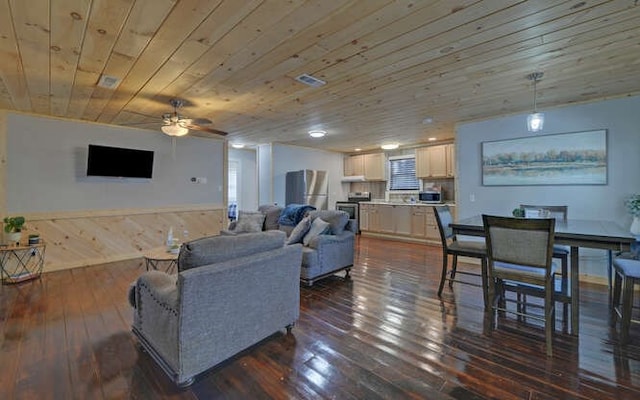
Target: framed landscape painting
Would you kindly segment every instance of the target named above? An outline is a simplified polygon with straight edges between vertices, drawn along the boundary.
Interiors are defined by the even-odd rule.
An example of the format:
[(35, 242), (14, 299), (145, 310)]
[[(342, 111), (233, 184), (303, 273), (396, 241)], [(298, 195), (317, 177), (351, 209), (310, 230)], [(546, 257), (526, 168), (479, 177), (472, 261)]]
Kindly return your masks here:
[(482, 185), (487, 186), (546, 185), (607, 185), (607, 130), (602, 130), (536, 136), (506, 140), (482, 142)]

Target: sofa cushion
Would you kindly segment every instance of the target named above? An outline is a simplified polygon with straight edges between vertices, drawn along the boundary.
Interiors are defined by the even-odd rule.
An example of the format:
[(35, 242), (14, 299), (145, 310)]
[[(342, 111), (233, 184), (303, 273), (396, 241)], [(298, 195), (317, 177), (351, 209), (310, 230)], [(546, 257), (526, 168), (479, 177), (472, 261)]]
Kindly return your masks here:
[(280, 217), (283, 207), (278, 206), (274, 205), (262, 205), (258, 207), (258, 211), (262, 212), (265, 216), (264, 225), (264, 230), (277, 230), (279, 227), (278, 221)]
[(265, 214), (258, 212), (240, 211), (236, 225), (234, 230), (237, 232), (260, 232), (263, 230), (263, 226), (265, 219)]
[(291, 232), (288, 237), (287, 244), (300, 243), (309, 230), (312, 222), (310, 217), (307, 216), (301, 220)]
[(286, 236), (284, 232), (276, 230), (274, 231), (261, 232), (232, 236), (214, 236), (197, 239), (186, 243), (182, 246), (178, 258), (178, 271), (181, 272), (188, 269), (225, 261), (261, 252), (275, 249), (284, 246)]
[(309, 213), (312, 219), (319, 218), (329, 223), (331, 228), (331, 233), (335, 235), (340, 235), (344, 231), (347, 224), (349, 220), (349, 214), (344, 211), (336, 210), (317, 210)]
[(329, 233), (331, 228), (329, 223), (325, 221), (320, 218), (315, 218), (311, 224), (310, 228), (304, 236), (303, 241), (304, 246), (308, 246), (311, 240), (318, 236), (322, 234)]

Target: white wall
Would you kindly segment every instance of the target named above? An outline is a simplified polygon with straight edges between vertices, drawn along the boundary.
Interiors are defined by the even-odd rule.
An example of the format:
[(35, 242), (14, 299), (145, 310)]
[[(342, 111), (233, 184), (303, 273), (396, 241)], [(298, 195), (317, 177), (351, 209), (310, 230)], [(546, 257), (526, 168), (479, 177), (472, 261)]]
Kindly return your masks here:
[(346, 185), (342, 184), (341, 179), (343, 175), (343, 154), (339, 153), (294, 146), (276, 144), (272, 144), (272, 150), (273, 182), (273, 202), (281, 205), (285, 205), (285, 200), (286, 172), (304, 169), (311, 169), (327, 171), (329, 180), (329, 186), (328, 209), (334, 209), (336, 201), (342, 200), (346, 200), (348, 190)]
[[(624, 199), (631, 194), (640, 192), (640, 122), (640, 96), (566, 107), (548, 111), (542, 110), (545, 114), (545, 129), (539, 135), (606, 129), (608, 133), (608, 185), (526, 186), (481, 186), (481, 142), (522, 137), (533, 135), (526, 130), (526, 114), (461, 125), (457, 127), (456, 137), (458, 194), (457, 198), (458, 216), (462, 218), (483, 213), (508, 214), (521, 203), (568, 205), (570, 219), (604, 219), (617, 221), (624, 226), (630, 226), (631, 219), (624, 206)], [(601, 266), (594, 266), (595, 270), (581, 269), (588, 273), (602, 275)], [(591, 257), (594, 253), (584, 252), (586, 258)], [(470, 201), (473, 195), (476, 201)]]
[[(170, 138), (158, 132), (28, 115), (9, 113), (6, 120), (7, 128), (6, 208), (10, 214), (35, 212), (156, 207), (195, 204), (223, 204), (222, 178), (224, 141), (215, 139), (207, 139), (188, 136), (177, 139), (175, 159), (172, 158)], [(87, 144), (94, 144), (150, 150), (154, 151), (153, 179), (127, 179), (86, 177)], [(190, 177), (207, 177), (207, 184), (195, 184), (190, 181)]]
[(259, 197), (258, 199), (259, 205), (266, 204), (271, 204), (274, 202), (273, 197), (273, 192), (272, 183), (273, 177), (272, 154), (272, 145), (270, 144), (258, 146), (257, 152), (258, 176), (258, 189)]
[(228, 157), (230, 161), (236, 161), (239, 167), (238, 176), (238, 210), (256, 210), (259, 205), (258, 181), (257, 154), (256, 150), (252, 149), (236, 149), (230, 148)]

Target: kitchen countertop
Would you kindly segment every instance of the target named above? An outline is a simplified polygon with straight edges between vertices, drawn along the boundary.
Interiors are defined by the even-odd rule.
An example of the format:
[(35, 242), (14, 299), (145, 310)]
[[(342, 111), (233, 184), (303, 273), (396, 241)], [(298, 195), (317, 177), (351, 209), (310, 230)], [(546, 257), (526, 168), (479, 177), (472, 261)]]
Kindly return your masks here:
[(428, 207), (441, 206), (447, 205), (451, 207), (455, 207), (455, 203), (450, 202), (446, 202), (437, 204), (429, 203), (422, 203), (418, 202), (414, 203), (406, 202), (394, 202), (382, 200), (374, 200), (369, 201), (365, 202), (360, 202), (360, 204), (371, 204), (388, 205), (411, 206), (424, 206)]

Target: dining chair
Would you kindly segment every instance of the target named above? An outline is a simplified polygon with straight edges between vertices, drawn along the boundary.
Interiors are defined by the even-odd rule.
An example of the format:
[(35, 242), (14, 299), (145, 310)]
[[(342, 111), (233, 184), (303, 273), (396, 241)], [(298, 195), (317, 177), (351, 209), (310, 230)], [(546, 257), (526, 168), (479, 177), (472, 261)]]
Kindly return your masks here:
[[(552, 260), (554, 238), (555, 218), (540, 219), (516, 218), (482, 215), (486, 240), (488, 264), (489, 283), (489, 300), (493, 311), (499, 311), (499, 315), (513, 314), (543, 321), (545, 328), (546, 352), (547, 356), (552, 356), (552, 344), (555, 327), (554, 275), (556, 267)], [(518, 285), (520, 289), (529, 288), (527, 294), (542, 298), (544, 313), (543, 318), (538, 314), (529, 313), (518, 307), (515, 311), (507, 309), (507, 300), (505, 296), (505, 285)]]
[[(561, 294), (557, 300), (563, 303), (563, 325), (566, 330), (567, 325), (568, 307), (570, 303), (569, 289), (568, 278), (569, 280), (568, 269), (568, 260), (570, 252), (570, 247), (568, 246), (555, 244), (553, 248), (553, 258), (561, 260), (561, 271), (560, 292)], [(564, 205), (556, 205), (552, 206), (546, 205), (541, 205), (521, 204), (520, 208), (524, 210), (524, 214), (525, 218), (554, 218), (558, 221), (567, 222), (568, 206)]]
[[(454, 235), (450, 225), (453, 221), (452, 215), (448, 205), (433, 207), (440, 235), (443, 252), (443, 259), (441, 277), (437, 295), (440, 297), (444, 287), (445, 281), (449, 280), (449, 287), (452, 288), (454, 282), (466, 284), (482, 288), (485, 309), (489, 308), (487, 277), (486, 246), (483, 238), (474, 238), (470, 237), (465, 240)], [(477, 258), (481, 260), (481, 272), (461, 271), (457, 271), (458, 256)], [(463, 280), (455, 278), (457, 274), (479, 277), (481, 281), (481, 284), (468, 280)], [(453, 256), (450, 270), (448, 267), (449, 256)]]
[(623, 255), (614, 259), (613, 263), (614, 275), (613, 294), (611, 316), (611, 326), (615, 328), (618, 318), (620, 318), (620, 344), (626, 344), (629, 340), (629, 333), (631, 322), (640, 323), (640, 321), (631, 319), (632, 315), (634, 291), (635, 285), (640, 285), (640, 260), (632, 258), (627, 258)]

